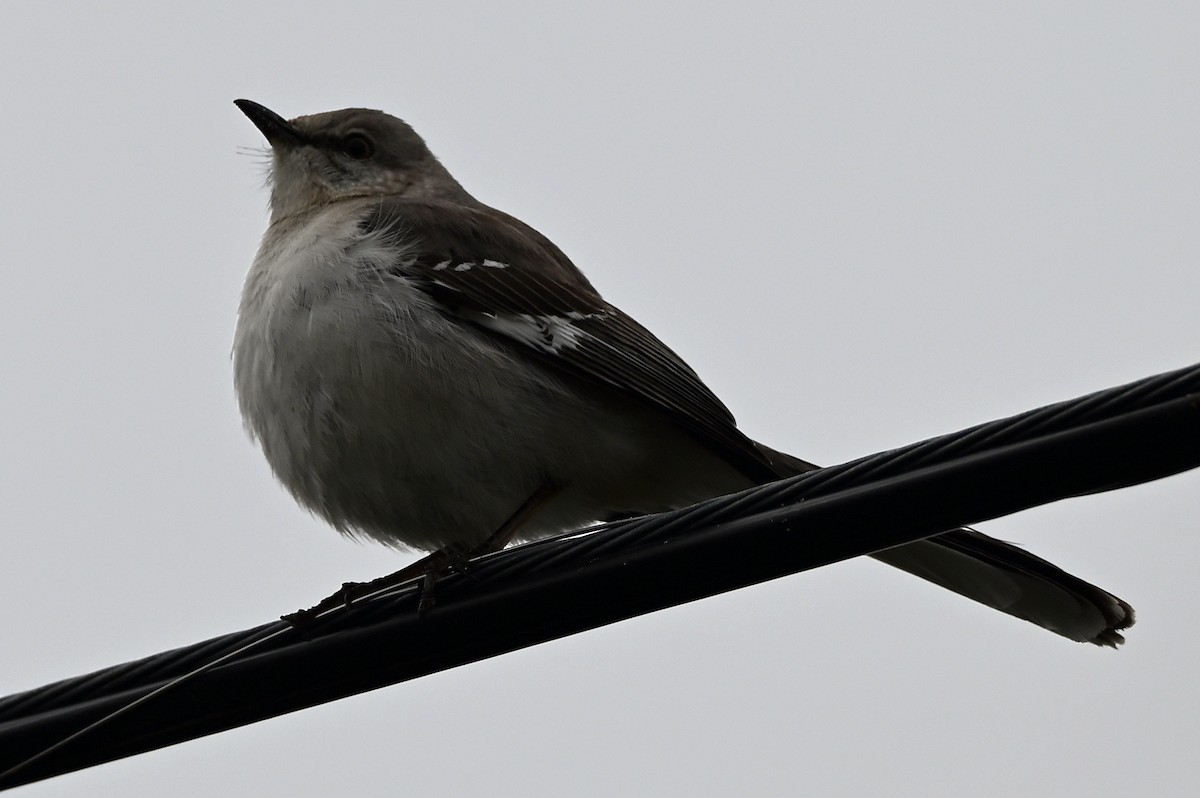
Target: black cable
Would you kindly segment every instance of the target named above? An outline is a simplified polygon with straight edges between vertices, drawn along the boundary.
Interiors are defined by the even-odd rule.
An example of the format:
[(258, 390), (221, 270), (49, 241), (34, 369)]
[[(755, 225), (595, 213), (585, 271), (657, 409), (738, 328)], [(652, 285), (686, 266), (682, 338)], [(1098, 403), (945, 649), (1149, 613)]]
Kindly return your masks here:
[(224, 656), (229, 660), (114, 717), (0, 781), (5, 788), (245, 724), (710, 595), (893, 546), (1053, 500), (1140, 483), (1200, 465), (1200, 367), (1194, 366), (687, 508), (518, 547), (474, 561), (467, 574), (451, 574), (438, 583), (436, 607), (421, 619), (416, 616), (417, 585), (405, 585), (380, 597), (328, 613), (302, 633), (276, 622), (0, 699), (0, 774), (155, 690)]

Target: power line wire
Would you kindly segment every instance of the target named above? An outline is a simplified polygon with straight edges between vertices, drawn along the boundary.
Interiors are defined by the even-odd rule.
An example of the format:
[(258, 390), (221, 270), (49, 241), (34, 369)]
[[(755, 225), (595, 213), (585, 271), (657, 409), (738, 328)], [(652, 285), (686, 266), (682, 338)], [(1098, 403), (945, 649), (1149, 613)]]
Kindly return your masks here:
[(675, 511), (624, 521), (503, 551), (472, 562), (467, 574), (451, 574), (438, 583), (438, 606), (418, 618), (419, 584), (410, 582), (371, 599), (325, 613), (303, 631), (275, 622), (0, 699), (0, 790), (268, 718), (719, 593), (886, 548), (1051, 501), (1149, 481), (1200, 465), (1200, 366), (1194, 366)]

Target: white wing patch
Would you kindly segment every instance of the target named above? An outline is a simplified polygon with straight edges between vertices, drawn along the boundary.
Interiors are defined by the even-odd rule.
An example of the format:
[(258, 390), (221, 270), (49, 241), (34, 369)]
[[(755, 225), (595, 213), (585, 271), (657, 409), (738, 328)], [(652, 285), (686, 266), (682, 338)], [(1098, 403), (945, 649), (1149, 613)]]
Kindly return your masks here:
[(485, 259), (480, 262), (476, 261), (466, 261), (454, 264), (452, 260), (446, 260), (438, 263), (433, 266), (433, 271), (443, 271), (449, 268), (456, 272), (466, 272), (477, 266), (481, 265), (486, 268), (500, 269), (504, 269), (508, 268), (508, 264), (488, 259)]
[(461, 260), (449, 257), (432, 265), (432, 271), (448, 273), (443, 278), (431, 277), (432, 282), (450, 292), (468, 298), (465, 307), (456, 306), (452, 297), (447, 300), (455, 310), (475, 323), (509, 339), (550, 354), (579, 349), (588, 340), (594, 340), (596, 336), (582, 328), (580, 321), (609, 317), (608, 310), (584, 311), (561, 311), (557, 313), (516, 313), (502, 310), (490, 311), (475, 307), (469, 291), (463, 291), (466, 284), (459, 278), (451, 278), (449, 273), (467, 273), (475, 269), (505, 270), (510, 268), (509, 264), (490, 259)]
[(512, 339), (549, 353), (557, 353), (564, 350), (577, 349), (591, 334), (579, 328), (575, 322), (588, 318), (594, 318), (604, 315), (599, 313), (586, 314), (570, 311), (566, 316), (521, 314), (515, 315), (487, 315), (481, 318), (482, 325)]

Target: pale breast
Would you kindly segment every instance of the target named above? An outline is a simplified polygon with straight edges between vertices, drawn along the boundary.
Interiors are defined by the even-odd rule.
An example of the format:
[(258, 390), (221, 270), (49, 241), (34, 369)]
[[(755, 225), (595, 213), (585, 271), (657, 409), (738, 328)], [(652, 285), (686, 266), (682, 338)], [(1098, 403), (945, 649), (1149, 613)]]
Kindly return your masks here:
[(553, 370), (504, 341), (438, 308), (399, 268), (407, 254), (403, 245), (362, 233), (355, 214), (337, 209), (320, 212), (298, 225), (271, 227), (247, 278), (234, 345), (235, 385), (247, 428), (261, 446), (276, 476), (298, 501), (345, 533), (423, 549), (480, 544), (535, 492), (550, 484), (560, 491), (521, 531), (520, 538), (535, 537), (619, 512), (665, 509), (746, 485), (747, 480), (650, 406), (589, 383), (586, 391), (568, 389)]
[(527, 407), (560, 407), (544, 398), (562, 391), (552, 377), (510, 362), (510, 356), (471, 329), (442, 314), (392, 266), (405, 255), (398, 245), (363, 235), (353, 216), (325, 211), (298, 227), (269, 232), (247, 278), (234, 345), (235, 384), (246, 427), (261, 446), (275, 474), (300, 502), (344, 531), (424, 548), (483, 540), (523, 499), (512, 497), (537, 489), (545, 469), (538, 461), (538, 441), (563, 436), (569, 423), (540, 410), (530, 416)]

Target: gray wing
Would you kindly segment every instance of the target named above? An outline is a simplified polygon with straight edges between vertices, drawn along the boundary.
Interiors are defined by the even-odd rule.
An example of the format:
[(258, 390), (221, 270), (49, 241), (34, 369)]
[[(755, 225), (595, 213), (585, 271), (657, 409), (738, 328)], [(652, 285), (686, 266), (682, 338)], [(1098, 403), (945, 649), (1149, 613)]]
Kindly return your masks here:
[[(816, 466), (752, 442), (737, 430), (732, 415), (680, 358), (653, 335), (601, 297), (557, 248), (519, 221), (486, 207), (414, 205), (388, 202), (363, 222), (365, 229), (396, 236), (412, 254), (394, 267), (449, 313), (556, 368), (613, 387), (661, 409), (753, 479), (766, 480), (806, 471)], [(874, 555), (880, 559), (951, 590), (1075, 640), (1113, 646), (1123, 641), (1119, 631), (1133, 624), (1134, 612), (1128, 603), (1016, 547), (964, 528)]]
[(397, 237), (410, 254), (393, 267), (449, 313), (558, 369), (614, 388), (653, 405), (725, 455), (733, 464), (757, 480), (776, 476), (766, 456), (738, 430), (733, 416), (684, 361), (650, 332), (600, 296), (556, 247), (523, 223), (485, 206), (476, 208), (394, 200), (374, 210), (362, 223), (364, 230)]

